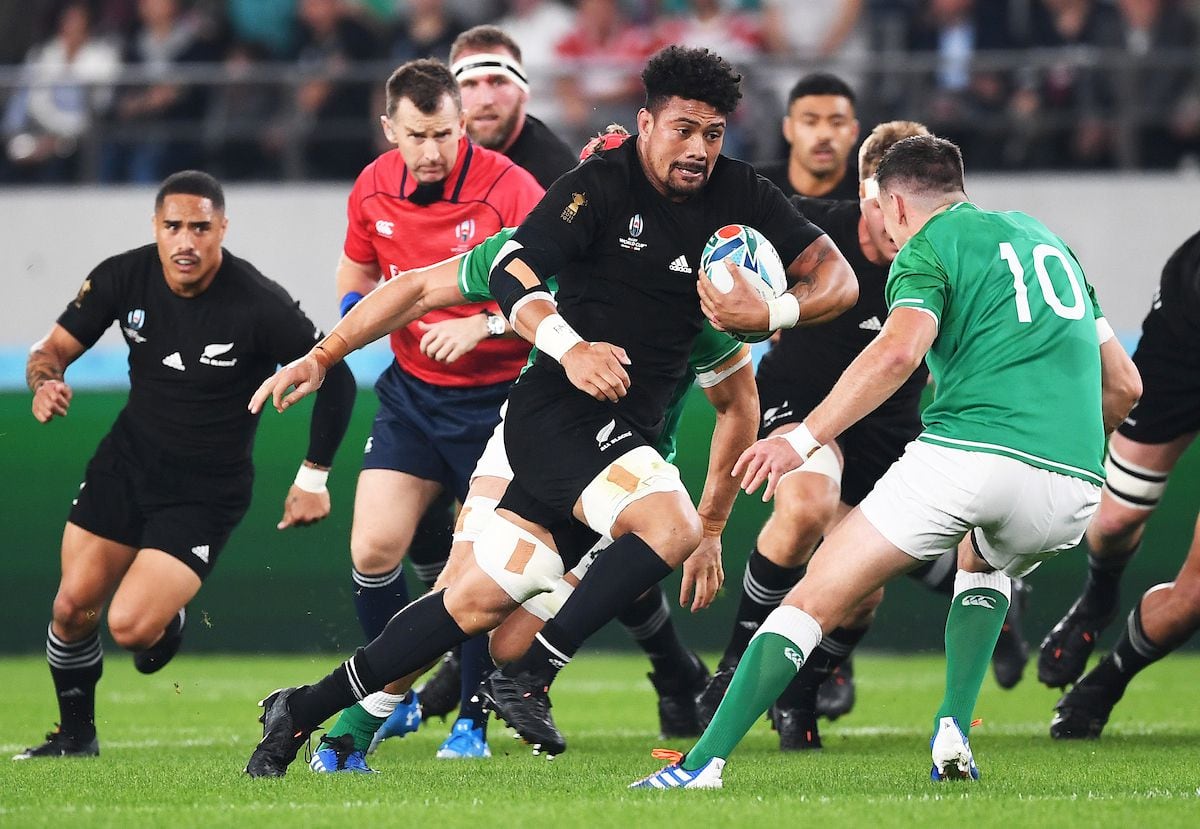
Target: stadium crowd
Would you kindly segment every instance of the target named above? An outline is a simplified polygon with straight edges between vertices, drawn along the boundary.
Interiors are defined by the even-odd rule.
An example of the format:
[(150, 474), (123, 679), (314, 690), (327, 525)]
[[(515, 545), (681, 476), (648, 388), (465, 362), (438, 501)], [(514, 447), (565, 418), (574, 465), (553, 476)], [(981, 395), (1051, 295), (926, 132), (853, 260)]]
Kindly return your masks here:
[(790, 84), (810, 70), (834, 71), (863, 92), (857, 108), (866, 123), (901, 117), (919, 120), (961, 145), (976, 169), (1173, 169), (1200, 155), (1199, 2), (1189, 0), (577, 0), (39, 0), (0, 4), (0, 101), (3, 107), (0, 183), (157, 182), (170, 171), (201, 166), (228, 180), (348, 180), (383, 148), (369, 137), (383, 99), (376, 80), (397, 64), (420, 56), (446, 59), (453, 39), (469, 26), (493, 21), (514, 35), (522, 49), (538, 115), (572, 144), (638, 106), (638, 72), (648, 56), (667, 43), (717, 48), (745, 73), (747, 92), (726, 142), (727, 153), (755, 162), (778, 158), (786, 150), (776, 128)]

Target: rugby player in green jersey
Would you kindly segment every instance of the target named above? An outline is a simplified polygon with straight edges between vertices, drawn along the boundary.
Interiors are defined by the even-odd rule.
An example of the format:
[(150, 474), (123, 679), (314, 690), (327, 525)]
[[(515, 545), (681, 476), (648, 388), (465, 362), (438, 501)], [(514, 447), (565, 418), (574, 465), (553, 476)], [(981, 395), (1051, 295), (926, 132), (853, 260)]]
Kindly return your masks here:
[[(751, 443), (757, 430), (758, 406), (749, 347), (705, 324), (694, 344), (689, 362), (691, 371), (674, 393), (657, 449), (668, 462), (675, 456), (678, 425), (693, 381), (701, 385), (717, 413), (709, 470), (699, 508), (705, 527), (705, 541), (685, 566), (680, 602), (694, 611), (707, 606), (716, 595), (723, 573), (713, 579), (705, 563), (720, 560), (720, 536), (738, 489), (729, 472), (738, 453)], [(436, 265), (402, 274), (377, 288), (355, 306), (333, 330), (352, 351), (438, 308), (490, 299), (488, 277), (492, 262), (516, 229), (504, 229), (465, 254)], [(521, 656), (543, 624), (560, 609), (606, 542), (580, 525), (581, 532), (559, 544), (570, 568), (554, 591), (531, 598), (493, 633), (493, 653), (501, 663)], [(318, 772), (351, 771), (368, 772), (365, 755), (377, 730), (419, 676), (413, 674), (345, 710), (313, 756), (310, 766)], [(451, 583), (464, 557), (471, 555), (472, 544), (498, 502), (512, 476), (504, 451), (502, 422), (479, 461), (456, 527), (450, 559), (434, 590)], [(686, 694), (660, 694), (660, 723), (668, 736), (686, 736), (672, 731), (670, 718), (682, 706), (671, 696), (685, 696), (695, 722), (695, 696), (707, 682), (707, 671), (693, 654), (678, 644), (660, 591), (646, 599), (648, 614), (658, 620), (653, 643), (661, 652), (664, 639), (674, 660), (695, 661), (682, 667), (696, 674)], [(259, 408), (270, 393), (296, 386), (281, 402), (285, 408), (319, 387), (324, 371), (311, 360), (292, 363), (263, 384), (252, 405)], [(459, 355), (449, 348), (438, 359), (453, 360)], [(658, 675), (667, 673), (649, 648)]]
[(923, 415), (924, 430), (854, 511), (836, 527), (809, 563), (808, 573), (756, 632), (709, 727), (688, 754), (659, 750), (654, 755), (673, 764), (633, 784), (644, 788), (719, 788), (727, 756), (798, 671), (821, 638), (890, 578), (955, 548), (960, 566), (946, 628), (946, 695), (933, 721), (932, 780), (979, 778), (968, 739), (973, 710), (1009, 602), (1010, 578), (1028, 574), (1046, 558), (1077, 545), (1099, 501), (1105, 434), (1131, 410), (1140, 386), (1136, 370), (1106, 324), (1076, 257), (1058, 237), (1026, 214), (984, 211), (967, 201), (961, 155), (956, 145), (930, 135), (899, 141), (884, 154), (875, 173), (886, 229), (900, 247), (886, 286), (889, 314), (881, 333), (849, 366), (824, 401), (791, 433), (758, 441), (734, 467), (748, 493), (765, 484), (764, 498), (771, 498), (780, 479), (889, 397), (925, 358), (938, 394)]

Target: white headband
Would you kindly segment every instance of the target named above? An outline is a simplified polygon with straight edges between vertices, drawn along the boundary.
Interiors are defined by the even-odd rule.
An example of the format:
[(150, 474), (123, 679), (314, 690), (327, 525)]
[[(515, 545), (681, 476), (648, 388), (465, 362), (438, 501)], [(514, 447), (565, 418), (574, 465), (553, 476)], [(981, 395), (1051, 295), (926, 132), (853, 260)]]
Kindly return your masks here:
[(460, 59), (451, 66), (451, 71), (460, 83), (466, 80), (493, 75), (504, 75), (525, 92), (529, 91), (528, 79), (521, 64), (509, 55), (498, 53), (476, 53)]
[(872, 176), (862, 180), (863, 196), (864, 199), (878, 198), (879, 193), (879, 187), (876, 179)]

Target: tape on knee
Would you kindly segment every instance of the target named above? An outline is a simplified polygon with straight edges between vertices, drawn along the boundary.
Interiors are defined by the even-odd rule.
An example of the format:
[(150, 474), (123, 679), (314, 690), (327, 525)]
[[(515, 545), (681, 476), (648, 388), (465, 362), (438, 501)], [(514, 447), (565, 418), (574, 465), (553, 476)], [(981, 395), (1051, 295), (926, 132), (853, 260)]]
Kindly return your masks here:
[(1121, 457), (1111, 447), (1105, 462), (1106, 478), (1105, 488), (1113, 498), (1127, 508), (1150, 511), (1156, 508), (1165, 490), (1169, 473), (1150, 469), (1132, 463)]
[(562, 561), (558, 554), (527, 531), (515, 525), (500, 515), (493, 513), (485, 531), (478, 537), (473, 546), (476, 563), (515, 601), (522, 604), (540, 593), (552, 591), (563, 575)]
[(830, 445), (826, 444), (817, 449), (800, 467), (787, 473), (783, 477), (802, 472), (823, 475), (831, 479), (840, 486), (842, 473), (842, 467), (838, 460), (837, 454)]
[(574, 586), (560, 577), (553, 590), (541, 593), (523, 602), (522, 607), (537, 618), (544, 622), (548, 621), (556, 616), (566, 601), (573, 592)]
[(474, 543), (488, 524), (498, 504), (498, 500), (481, 496), (469, 496), (464, 503), (459, 513), (453, 537), (453, 542), (465, 541)]
[(623, 455), (612, 463), (587, 485), (580, 498), (585, 520), (590, 528), (605, 536), (610, 536), (613, 525), (622, 511), (631, 504), (653, 493), (678, 491), (686, 494), (678, 470), (649, 446), (639, 446)]

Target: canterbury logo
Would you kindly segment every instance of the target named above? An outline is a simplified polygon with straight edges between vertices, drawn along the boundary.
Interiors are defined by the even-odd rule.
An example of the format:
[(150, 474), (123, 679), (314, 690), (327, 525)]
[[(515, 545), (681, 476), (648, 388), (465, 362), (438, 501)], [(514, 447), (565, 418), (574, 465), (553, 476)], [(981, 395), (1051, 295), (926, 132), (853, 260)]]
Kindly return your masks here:
[(965, 607), (969, 607), (974, 606), (989, 609), (995, 609), (995, 599), (988, 596), (977, 594), (965, 596), (962, 600), (960, 604)]
[(383, 220), (376, 220), (375, 227), (377, 234), (386, 237), (392, 237), (394, 233), (394, 222)]
[(797, 670), (801, 669), (803, 662), (803, 656), (796, 650), (790, 647), (785, 647), (784, 651), (784, 655), (788, 660), (794, 664)]

